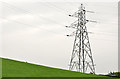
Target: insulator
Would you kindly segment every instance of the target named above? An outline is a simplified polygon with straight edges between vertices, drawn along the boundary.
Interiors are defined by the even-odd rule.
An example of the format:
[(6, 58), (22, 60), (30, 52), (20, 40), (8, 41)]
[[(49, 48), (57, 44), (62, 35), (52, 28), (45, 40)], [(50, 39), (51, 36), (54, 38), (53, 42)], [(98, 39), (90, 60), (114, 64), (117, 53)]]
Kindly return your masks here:
[(90, 20), (85, 20), (88, 22)]
[(83, 9), (83, 11), (87, 11), (85, 10)]
[(69, 36), (71, 35), (67, 35), (65, 36)]
[(69, 27), (67, 26), (66, 26), (64, 27)]

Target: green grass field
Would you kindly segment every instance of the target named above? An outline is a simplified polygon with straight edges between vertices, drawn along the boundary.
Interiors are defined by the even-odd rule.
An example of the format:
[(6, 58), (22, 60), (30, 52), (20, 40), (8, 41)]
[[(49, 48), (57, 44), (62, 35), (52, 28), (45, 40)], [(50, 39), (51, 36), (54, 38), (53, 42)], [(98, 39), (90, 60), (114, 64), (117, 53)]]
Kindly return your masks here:
[(87, 74), (73, 71), (66, 70), (55, 68), (48, 67), (40, 65), (32, 64), (24, 62), (22, 62), (14, 60), (2, 58), (2, 77), (107, 77), (105, 76), (95, 75), (91, 74)]

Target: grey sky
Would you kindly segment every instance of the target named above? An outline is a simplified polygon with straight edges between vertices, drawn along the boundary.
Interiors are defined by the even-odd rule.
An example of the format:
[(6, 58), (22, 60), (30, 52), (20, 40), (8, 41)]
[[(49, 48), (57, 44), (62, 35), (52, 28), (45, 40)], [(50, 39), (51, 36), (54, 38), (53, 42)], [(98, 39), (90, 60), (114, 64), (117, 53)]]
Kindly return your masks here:
[[(65, 28), (65, 25), (69, 25), (77, 19), (68, 16), (68, 14), (72, 14), (77, 10), (80, 5), (81, 2), (50, 2), (52, 3), (45, 2), (41, 2), (37, 0), (29, 1), (19, 1), (21, 0), (16, 1), (10, 0), (12, 1), (6, 0), (5, 0), (3, 4), (3, 1), (0, 6), (1, 7), (1, 12), (0, 16), (2, 32), (2, 55), (0, 56), (4, 57), (25, 61), (42, 65), (65, 69), (68, 69), (68, 66), (72, 52), (74, 37), (66, 37), (66, 35), (71, 33), (75, 30), (73, 29), (69, 29)], [(99, 23), (89, 23), (87, 24), (88, 30), (89, 32), (93, 32), (93, 34), (89, 34), (91, 46), (93, 54), (94, 61), (96, 65), (96, 73), (107, 73), (111, 71), (117, 71), (118, 69), (118, 21), (117, 2), (82, 2), (86, 8), (88, 10), (96, 12), (94, 14), (90, 13), (87, 13), (87, 18), (91, 20), (95, 20)]]

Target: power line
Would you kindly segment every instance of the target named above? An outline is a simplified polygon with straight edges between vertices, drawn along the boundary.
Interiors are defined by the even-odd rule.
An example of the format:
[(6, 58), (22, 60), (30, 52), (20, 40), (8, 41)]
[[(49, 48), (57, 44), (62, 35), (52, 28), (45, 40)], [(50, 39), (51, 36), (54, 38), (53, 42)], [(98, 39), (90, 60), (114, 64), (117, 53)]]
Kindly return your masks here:
[[(36, 26), (32, 25), (20, 22), (15, 20), (11, 20), (1, 17), (0, 18), (4, 19), (8, 21), (10, 21), (20, 24), (27, 26), (34, 27)], [(53, 33), (54, 34), (58, 33), (59, 35), (60, 33), (52, 31), (39, 27), (37, 27), (41, 29), (39, 30), (42, 30)]]
[[(25, 11), (23, 12), (29, 14), (33, 16), (33, 15), (38, 18), (42, 19), (53, 22), (60, 25), (65, 26), (65, 25), (53, 20), (43, 17), (39, 15), (33, 14), (32, 11), (31, 13), (29, 9), (29, 11), (15, 6), (11, 4), (1, 1), (0, 2), (1, 2), (10, 6), (13, 8), (20, 9), (20, 10)], [(8, 8), (10, 8), (9, 6)], [(16, 9), (14, 9), (14, 10), (15, 10)]]
[[(53, 7), (62, 11), (61, 13), (62, 13), (66, 15), (70, 15), (68, 14), (69, 12), (68, 11), (62, 8), (55, 5), (56, 4), (52, 4), (49, 2), (47, 2), (47, 4), (52, 6)], [(67, 13), (66, 14), (66, 12), (67, 12)]]
[[(29, 11), (22, 8), (17, 7), (13, 5), (5, 2), (0, 1), (1, 2), (5, 4), (10, 5), (14, 11), (16, 9), (22, 10), (24, 13), (29, 14), (33, 16), (31, 13), (31, 12), (28, 11)], [(66, 11), (63, 9), (55, 5), (55, 4), (49, 4), (52, 5), (53, 7), (56, 7), (56, 9), (62, 10), (61, 11)], [(20, 24), (24, 24), (24, 25), (31, 26), (30, 24), (22, 23), (17, 21), (18, 21), (12, 20), (13, 21)], [(45, 19), (45, 20), (48, 20), (47, 18), (41, 18), (41, 16), (39, 17), (40, 19)], [(60, 23), (56, 22), (56, 24), (62, 25), (62, 26), (65, 26), (63, 24), (60, 24)], [(52, 19), (52, 22), (54, 22), (55, 23)], [(11, 8), (8, 6), (8, 8)], [(37, 15), (35, 17), (37, 17), (38, 18)], [(33, 24), (32, 26), (34, 26)], [(63, 13), (63, 12), (62, 12)], [(50, 20), (51, 21), (51, 20)]]
[[(1, 19), (5, 19), (5, 20), (14, 22), (20, 24), (27, 26), (31, 26), (29, 27), (33, 26), (31, 27), (35, 26), (34, 27), (36, 26), (32, 25), (20, 22), (15, 20), (11, 20), (1, 17), (0, 16)], [(107, 40), (112, 41), (113, 41), (115, 40), (105, 39), (104, 39), (92, 37), (92, 39), (100, 40), (104, 40), (109, 41)], [(50, 31), (39, 27), (40, 29), (48, 32), (54, 33), (58, 33), (59, 32)], [(102, 33), (102, 35), (103, 35), (107, 34), (105, 32), (101, 32), (100, 31), (100, 35)], [(95, 34), (97, 33), (95, 32), (96, 33), (92, 33)], [(97, 32), (98, 33), (99, 35), (99, 32)], [(60, 32), (59, 34), (61, 34)], [(112, 32), (111, 34), (113, 34)], [(91, 38), (91, 37), (90, 36), (90, 38)]]

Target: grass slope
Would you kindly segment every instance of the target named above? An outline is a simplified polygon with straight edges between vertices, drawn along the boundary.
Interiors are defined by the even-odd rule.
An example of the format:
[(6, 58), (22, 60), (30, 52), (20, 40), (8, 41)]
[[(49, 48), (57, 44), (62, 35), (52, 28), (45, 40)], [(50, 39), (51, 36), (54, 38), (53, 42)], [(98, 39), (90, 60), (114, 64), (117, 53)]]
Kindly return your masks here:
[(44, 66), (33, 64), (22, 62), (14, 60), (2, 58), (2, 76), (5, 77), (104, 77), (106, 76), (95, 75), (82, 73), (73, 71), (66, 70), (54, 68)]

